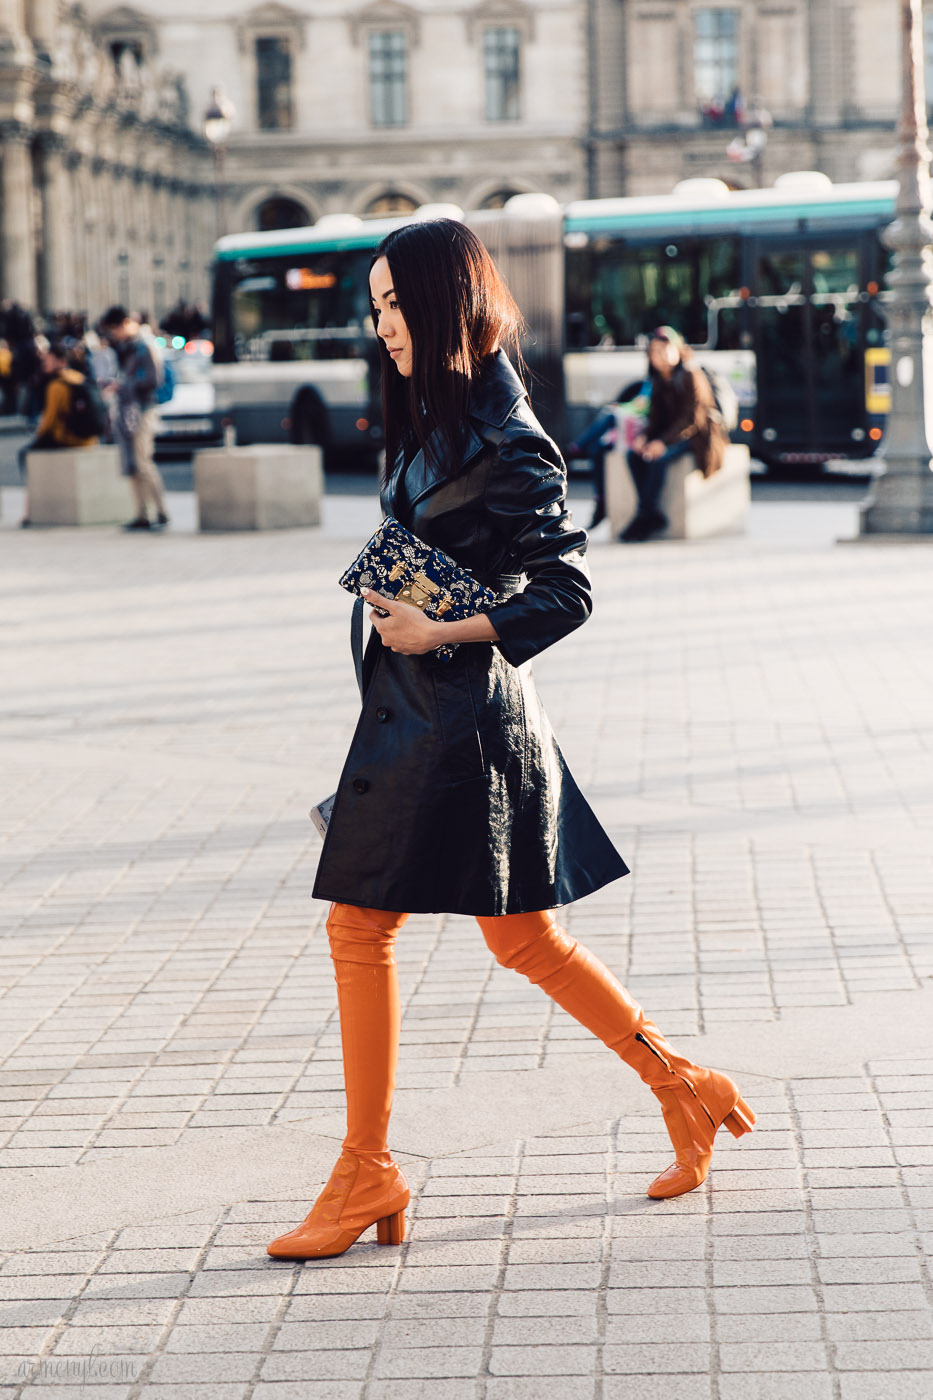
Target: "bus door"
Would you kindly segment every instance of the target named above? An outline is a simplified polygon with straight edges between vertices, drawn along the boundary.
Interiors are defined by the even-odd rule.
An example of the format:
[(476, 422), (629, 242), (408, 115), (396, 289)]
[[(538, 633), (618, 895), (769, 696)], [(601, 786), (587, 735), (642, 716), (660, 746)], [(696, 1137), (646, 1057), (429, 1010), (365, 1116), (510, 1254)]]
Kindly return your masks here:
[(835, 455), (862, 455), (868, 448), (866, 424), (863, 336), (864, 295), (860, 295), (860, 242), (856, 236), (843, 244), (762, 242), (756, 245), (749, 308), (752, 313), (758, 377), (758, 437), (763, 455), (780, 460), (817, 460)]

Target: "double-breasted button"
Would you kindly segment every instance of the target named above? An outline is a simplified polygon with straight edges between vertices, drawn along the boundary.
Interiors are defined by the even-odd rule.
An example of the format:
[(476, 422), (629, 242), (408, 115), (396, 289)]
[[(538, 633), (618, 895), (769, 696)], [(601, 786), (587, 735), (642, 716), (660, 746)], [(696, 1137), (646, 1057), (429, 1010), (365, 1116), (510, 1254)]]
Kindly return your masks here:
[(358, 778), (353, 781), (352, 785), (355, 792), (359, 794), (365, 794), (369, 788), (369, 782), (363, 778)]
[(377, 721), (380, 723), (386, 723), (391, 717), (391, 711), (385, 707), (379, 707), (375, 712)]

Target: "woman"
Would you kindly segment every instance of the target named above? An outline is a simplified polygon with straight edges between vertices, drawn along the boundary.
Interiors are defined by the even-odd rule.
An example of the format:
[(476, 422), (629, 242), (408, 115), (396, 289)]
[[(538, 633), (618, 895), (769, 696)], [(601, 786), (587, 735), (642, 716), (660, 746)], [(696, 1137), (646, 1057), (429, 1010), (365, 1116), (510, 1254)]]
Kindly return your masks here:
[[(568, 772), (534, 689), (530, 658), (584, 622), (591, 609), (584, 532), (574, 527), (565, 506), (565, 472), (559, 453), (531, 413), (523, 386), (502, 350), (516, 346), (521, 316), (486, 250), (465, 225), (441, 219), (409, 225), (389, 235), (373, 257), (370, 280), (374, 324), (381, 344), (388, 473), (380, 496), (384, 510), (495, 589), (500, 600), (489, 612), (460, 622), (436, 622), (407, 605), (370, 593), (374, 631), (365, 658), (363, 708), (340, 782), (313, 892), (332, 902), (327, 926), (337, 985), (347, 1106), (347, 1136), (329, 1181), (304, 1222), (267, 1246), (274, 1258), (314, 1258), (341, 1254), (374, 1222), (380, 1243), (400, 1243), (410, 1191), (387, 1146), (400, 1020), (394, 942), (410, 911), (472, 913), (499, 963), (523, 972), (634, 1067), (659, 1098), (677, 1159), (648, 1189), (654, 1198), (678, 1195), (705, 1180), (716, 1130), (724, 1120), (737, 1136), (755, 1121), (731, 1080), (677, 1056), (610, 972), (561, 928), (551, 912), (628, 872)], [(433, 654), (440, 642), (459, 643), (449, 663)]]
[(641, 542), (664, 530), (669, 522), (659, 506), (669, 464), (690, 452), (705, 477), (721, 468), (727, 439), (709, 381), (704, 372), (689, 363), (691, 352), (678, 332), (667, 325), (654, 330), (648, 344), (649, 376), (651, 384), (650, 403), (645, 432), (637, 437), (627, 457), (638, 495), (638, 511), (619, 536), (624, 542)]

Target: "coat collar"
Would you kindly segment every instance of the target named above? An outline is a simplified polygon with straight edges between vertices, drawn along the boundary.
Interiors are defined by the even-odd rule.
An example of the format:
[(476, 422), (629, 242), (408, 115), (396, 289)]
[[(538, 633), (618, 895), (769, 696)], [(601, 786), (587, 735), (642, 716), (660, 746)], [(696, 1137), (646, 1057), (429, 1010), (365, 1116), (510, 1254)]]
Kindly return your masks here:
[(470, 417), (492, 427), (502, 428), (518, 403), (527, 397), (525, 389), (518, 375), (504, 352), (500, 349), (496, 354), (489, 357), (471, 392)]
[[(419, 450), (406, 469), (406, 494), (411, 507), (461, 471), (481, 452), (486, 444), (482, 431), (483, 426), (502, 429), (518, 403), (526, 398), (526, 391), (505, 353), (501, 350), (488, 358), (472, 388), (469, 414), (462, 455), (459, 463), (453, 472), (440, 473), (434, 465), (426, 462), (423, 450)], [(385, 488), (384, 499), (391, 514), (403, 464), (398, 461)], [(433, 445), (436, 433), (428, 441)]]

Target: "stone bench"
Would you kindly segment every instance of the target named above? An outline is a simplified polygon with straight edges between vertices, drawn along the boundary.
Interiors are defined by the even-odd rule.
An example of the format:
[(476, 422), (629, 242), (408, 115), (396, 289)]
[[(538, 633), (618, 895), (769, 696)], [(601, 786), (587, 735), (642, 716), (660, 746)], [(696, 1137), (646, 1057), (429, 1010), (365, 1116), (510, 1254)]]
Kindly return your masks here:
[(135, 508), (128, 479), (121, 474), (119, 449), (111, 444), (98, 446), (32, 451), (25, 457), (30, 520), (34, 526), (77, 526), (122, 523), (129, 519)]
[(322, 453), (320, 447), (282, 444), (258, 444), (204, 449), (194, 454), (194, 476), (201, 532), (277, 529), (320, 525), (323, 490)]
[[(722, 469), (706, 479), (697, 468), (693, 456), (688, 454), (676, 460), (668, 467), (660, 507), (670, 523), (662, 538), (691, 539), (745, 532), (750, 501), (750, 452), (745, 444), (730, 444), (726, 449)], [(629, 522), (637, 510), (637, 495), (624, 452), (614, 448), (606, 456), (606, 500), (611, 532), (614, 539)]]

